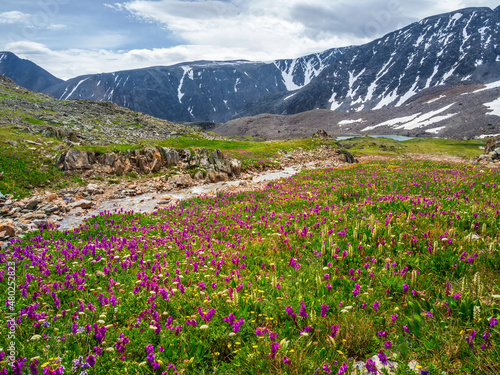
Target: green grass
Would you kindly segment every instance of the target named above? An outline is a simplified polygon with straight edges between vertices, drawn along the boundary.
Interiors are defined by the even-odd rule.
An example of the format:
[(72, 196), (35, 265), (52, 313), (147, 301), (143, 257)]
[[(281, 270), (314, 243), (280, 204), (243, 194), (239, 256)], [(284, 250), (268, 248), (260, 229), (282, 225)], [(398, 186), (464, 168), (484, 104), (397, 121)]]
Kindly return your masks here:
[(31, 118), (24, 118), (23, 121), (33, 124), (37, 125), (41, 125), (45, 124), (45, 121), (37, 119)]
[(424, 154), (444, 154), (466, 158), (473, 158), (478, 156), (484, 152), (480, 148), (486, 145), (486, 140), (477, 140), (463, 141), (435, 138), (416, 138), (401, 142), (386, 138), (357, 137), (347, 140), (343, 140), (339, 142), (347, 148), (355, 155), (373, 155), (396, 156), (402, 156), (409, 153)]
[[(4, 194), (13, 194), (15, 198), (22, 198), (31, 195), (34, 189), (39, 188), (61, 188), (73, 183), (82, 184), (82, 179), (76, 175), (73, 175), (67, 178), (62, 171), (57, 168), (55, 160), (58, 154), (50, 147), (48, 142), (51, 142), (53, 146), (59, 144), (59, 141), (18, 131), (13, 127), (5, 127), (0, 127), (0, 172), (3, 172), (3, 176), (0, 180), (0, 191)], [(29, 144), (25, 141), (31, 141), (36, 143), (36, 145)]]

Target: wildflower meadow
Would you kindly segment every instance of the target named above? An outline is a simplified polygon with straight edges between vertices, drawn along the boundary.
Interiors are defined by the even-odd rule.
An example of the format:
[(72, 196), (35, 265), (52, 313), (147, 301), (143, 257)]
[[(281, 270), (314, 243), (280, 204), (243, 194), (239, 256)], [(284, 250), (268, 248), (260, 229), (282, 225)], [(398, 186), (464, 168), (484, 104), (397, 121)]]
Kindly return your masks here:
[[(20, 240), (12, 240), (0, 254), (0, 291), (5, 321), (0, 328), (0, 374), (331, 374), (377, 373), (420, 374), (491, 374), (499, 372), (500, 232), (500, 170), (476, 166), (422, 161), (365, 162), (347, 167), (307, 171), (290, 178), (270, 183), (262, 190), (196, 198), (147, 214), (118, 210), (93, 217), (74, 230), (64, 232), (45, 226)], [(15, 279), (15, 298), (8, 298), (10, 281)], [(379, 363), (392, 365), (382, 369)]]

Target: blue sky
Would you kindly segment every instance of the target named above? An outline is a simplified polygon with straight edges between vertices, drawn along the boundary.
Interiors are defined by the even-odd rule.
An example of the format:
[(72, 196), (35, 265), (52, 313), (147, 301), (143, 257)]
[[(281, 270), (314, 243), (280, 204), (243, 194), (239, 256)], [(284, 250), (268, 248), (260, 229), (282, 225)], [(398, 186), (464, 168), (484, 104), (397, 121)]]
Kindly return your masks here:
[(33, 61), (58, 77), (65, 79), (84, 74), (115, 71), (198, 60), (222, 60), (243, 59), (261, 61), (297, 57), (335, 47), (366, 43), (389, 32), (428, 16), (472, 6), (498, 7), (498, 0), (443, 0), (439, 2), (428, 0), (125, 0), (118, 1), (76, 0), (0, 0), (0, 50), (8, 50)]

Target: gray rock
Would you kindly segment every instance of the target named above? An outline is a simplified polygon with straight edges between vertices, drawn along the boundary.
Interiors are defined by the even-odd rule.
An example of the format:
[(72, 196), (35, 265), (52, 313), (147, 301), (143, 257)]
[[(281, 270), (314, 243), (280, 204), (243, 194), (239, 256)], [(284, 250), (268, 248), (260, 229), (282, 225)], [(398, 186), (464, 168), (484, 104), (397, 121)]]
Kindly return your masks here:
[(93, 206), (93, 202), (86, 200), (79, 200), (70, 204), (70, 208), (73, 209), (79, 208), (83, 209), (87, 209), (92, 207)]
[(35, 210), (38, 206), (40, 203), (40, 201), (35, 199), (28, 202), (25, 207), (28, 210)]
[(89, 154), (86, 152), (74, 149), (70, 149), (63, 157), (63, 170), (91, 170), (91, 158), (89, 158)]
[(351, 164), (356, 163), (356, 159), (355, 158), (351, 153), (346, 150), (339, 150), (339, 160), (343, 161), (343, 162)]
[(235, 159), (231, 159), (230, 162), (230, 164), (232, 172), (233, 175), (238, 176), (241, 174), (241, 163), (239, 160)]
[(177, 187), (178, 188), (187, 188), (191, 187), (195, 185), (195, 181), (191, 178), (191, 176), (187, 174), (183, 174), (185, 175), (179, 175), (171, 176), (168, 180), (167, 182)]
[(194, 180), (199, 181), (201, 181), (205, 179), (206, 171), (205, 173), (202, 171), (197, 171), (194, 175), (194, 177), (193, 175)]

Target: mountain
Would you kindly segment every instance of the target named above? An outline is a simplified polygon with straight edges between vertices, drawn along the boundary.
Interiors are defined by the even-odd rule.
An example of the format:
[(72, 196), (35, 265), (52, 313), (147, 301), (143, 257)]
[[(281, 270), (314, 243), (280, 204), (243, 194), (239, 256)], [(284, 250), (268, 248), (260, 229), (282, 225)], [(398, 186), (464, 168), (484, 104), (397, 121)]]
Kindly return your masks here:
[[(334, 110), (336, 114), (354, 114), (393, 108), (402, 108), (434, 88), (449, 88), (500, 81), (500, 6), (494, 10), (487, 8), (470, 8), (426, 18), (365, 45), (333, 49), (299, 58), (269, 62), (234, 61), (228, 62), (201, 61), (111, 73), (88, 75), (57, 82), (41, 90), (59, 99), (90, 99), (98, 101), (111, 101), (123, 107), (173, 121), (202, 123), (213, 122), (222, 123), (230, 120), (264, 113), (290, 115), (318, 109)], [(393, 112), (410, 113), (407, 109)], [(495, 115), (484, 118), (497, 119)], [(11, 74), (11, 78), (22, 84)], [(479, 100), (479, 109), (483, 102)]]
[(308, 85), (290, 95), (282, 95), (271, 100), (266, 99), (248, 106), (239, 116), (252, 115), (262, 113), (293, 114), (315, 109), (329, 109), (346, 113), (401, 106), (421, 90), (442, 85), (455, 85), (463, 82), (484, 83), (500, 79), (500, 6), (494, 10), (487, 8), (470, 8), (427, 18), (365, 45), (350, 49), (320, 73), (316, 79)]
[(396, 135), (415, 137), (439, 137), (455, 139), (472, 139), (500, 135), (500, 80), (487, 84), (461, 84), (450, 86), (446, 85), (425, 89), (408, 100), (405, 105), (391, 106), (369, 111), (348, 113), (323, 109), (312, 110), (291, 115), (260, 114), (255, 116), (239, 118), (215, 127), (211, 130), (224, 136), (247, 136), (265, 139), (279, 139), (301, 137), (309, 137), (321, 129), (333, 136)]
[(122, 144), (131, 145), (138, 144), (144, 141), (152, 142), (182, 136), (194, 136), (200, 139), (216, 139), (213, 133), (208, 133), (197, 127), (181, 125), (140, 113), (134, 112), (110, 102), (100, 102), (85, 100), (60, 101), (46, 94), (32, 92), (23, 88), (5, 76), (0, 75), (0, 128), (2, 136), (0, 141), (7, 141), (3, 137), (15, 132), (37, 134), (42, 134), (48, 137), (55, 137), (68, 142), (79, 143), (86, 146), (91, 145), (115, 145)]
[(295, 59), (274, 61), (269, 63), (259, 63), (244, 61), (218, 62), (202, 61), (179, 64), (167, 67), (155, 67), (111, 73), (81, 76), (55, 85), (43, 91), (59, 99), (90, 99), (100, 101), (110, 101), (133, 110), (144, 112), (157, 117), (171, 120), (188, 122), (201, 121), (224, 122), (232, 118), (250, 104), (270, 95), (284, 93), (304, 87), (350, 48), (339, 48)]
[(48, 72), (32, 62), (28, 60), (21, 59), (11, 52), (0, 52), (0, 73), (16, 82), (19, 85), (29, 90), (40, 92), (51, 86), (55, 85), (63, 81), (57, 78)]

